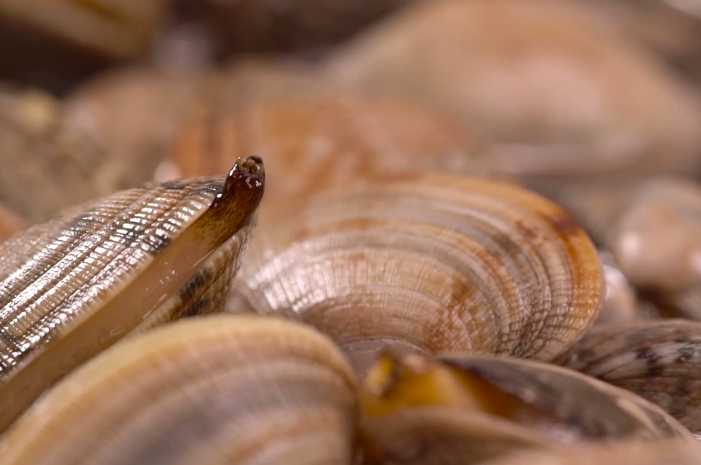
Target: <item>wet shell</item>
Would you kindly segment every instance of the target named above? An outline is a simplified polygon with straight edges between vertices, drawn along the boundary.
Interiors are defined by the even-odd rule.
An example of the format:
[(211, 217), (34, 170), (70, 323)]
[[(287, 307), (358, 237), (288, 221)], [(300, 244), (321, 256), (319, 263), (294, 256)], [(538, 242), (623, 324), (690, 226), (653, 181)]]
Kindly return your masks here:
[(473, 463), (523, 448), (545, 448), (582, 441), (598, 441), (611, 442), (626, 438), (652, 439), (676, 436), (692, 440), (688, 432), (659, 408), (634, 395), (572, 371), (536, 362), (489, 356), (441, 356), (435, 363), (414, 354), (401, 360), (386, 354), (371, 371), (365, 384), (365, 394), (362, 398), (363, 422), (362, 428), (366, 451), (378, 463), (409, 464), (458, 464)]
[(701, 463), (701, 449), (699, 445), (688, 441), (670, 440), (662, 441), (625, 441), (615, 444), (602, 445), (598, 444), (586, 444), (562, 448), (552, 451), (533, 451), (521, 452), (508, 457), (482, 463), (481, 465), (581, 465), (604, 464), (629, 465), (696, 465)]
[(0, 205), (0, 241), (4, 240), (26, 227), (26, 223), (13, 212), (5, 208)]
[(651, 181), (642, 186), (638, 194), (620, 217), (610, 238), (609, 245), (623, 271), (635, 285), (647, 290), (660, 303), (691, 318), (701, 318), (701, 186), (689, 180), (666, 178)]
[(48, 386), (66, 373), (138, 326), (170, 319), (195, 310), (200, 296), (223, 295), (213, 278), (223, 271), (211, 269), (214, 265), (229, 266), (231, 261), (221, 260), (220, 253), (225, 253), (233, 260), (243, 242), (246, 226), (262, 195), (264, 175), (260, 159), (238, 160), (227, 177), (205, 178), (173, 182), (120, 192), (95, 203), (79, 212), (33, 228), (0, 245), (0, 427), (4, 427)]
[(701, 436), (701, 323), (684, 320), (665, 320), (612, 325), (594, 328), (565, 355), (560, 362), (566, 366), (633, 392), (659, 405), (697, 435)]
[[(390, 180), (355, 192), (328, 195), (298, 213), (294, 222), (279, 230), (278, 240), (269, 256), (255, 257), (255, 250), (250, 250), (236, 290), (253, 310), (264, 313), (282, 313), (304, 320), (328, 334), (348, 352), (357, 367), (364, 367), (384, 345), (400, 350), (434, 353), (445, 351), (488, 352), (549, 360), (572, 344), (597, 315), (603, 296), (602, 275), (596, 251), (584, 232), (574, 224), (563, 210), (542, 198), (511, 185), (484, 180), (445, 176), (417, 175)], [(230, 309), (239, 310), (241, 303), (233, 302)]]
[(219, 315), (181, 321), (117, 344), (67, 377), (32, 407), (1, 440), (0, 453), (3, 465), (153, 464), (259, 464), (322, 465), (351, 463), (355, 398), (355, 388), (350, 367), (340, 353), (326, 337), (300, 325), (271, 318)]

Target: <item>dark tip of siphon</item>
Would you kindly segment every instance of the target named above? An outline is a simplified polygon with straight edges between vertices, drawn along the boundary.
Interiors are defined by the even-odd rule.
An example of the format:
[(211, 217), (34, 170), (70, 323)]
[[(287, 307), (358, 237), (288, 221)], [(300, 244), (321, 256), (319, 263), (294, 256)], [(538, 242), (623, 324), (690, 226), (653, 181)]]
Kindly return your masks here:
[(244, 158), (238, 158), (227, 175), (223, 189), (216, 197), (213, 204), (214, 207), (218, 206), (223, 200), (242, 190), (262, 190), (264, 186), (265, 176), (265, 172), (262, 158), (258, 156), (251, 156)]

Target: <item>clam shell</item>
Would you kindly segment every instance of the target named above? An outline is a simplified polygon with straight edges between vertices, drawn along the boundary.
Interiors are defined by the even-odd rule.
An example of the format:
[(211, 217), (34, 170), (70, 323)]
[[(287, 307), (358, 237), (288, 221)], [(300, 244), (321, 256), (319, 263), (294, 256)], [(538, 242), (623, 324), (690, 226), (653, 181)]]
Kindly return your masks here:
[(150, 464), (281, 464), (318, 465), (351, 463), (355, 397), (352, 370), (340, 353), (326, 337), (301, 325), (272, 318), (219, 315), (180, 321), (117, 344), (72, 373), (44, 396), (3, 436), (0, 448), (3, 463), (7, 465)]
[(660, 406), (696, 434), (701, 436), (701, 323), (684, 320), (666, 320), (662, 321), (632, 322), (594, 328), (581, 339), (559, 362), (568, 367), (633, 392)]
[(489, 356), (441, 356), (434, 362), (415, 356), (407, 356), (401, 361), (387, 354), (369, 374), (362, 399), (363, 410), (362, 429), (366, 450), (378, 463), (425, 464), (457, 464), (476, 463), (523, 448), (546, 448), (583, 441), (615, 442), (624, 438), (655, 439), (677, 436), (692, 441), (691, 435), (683, 427), (657, 407), (634, 395), (572, 371), (536, 362)]
[(0, 206), (0, 242), (6, 239), (26, 227), (26, 222), (14, 213), (1, 205)]
[(701, 318), (701, 219), (701, 186), (692, 181), (679, 178), (661, 178), (645, 183), (627, 208), (619, 218), (609, 239), (609, 245), (623, 271), (632, 283), (648, 292), (657, 302), (684, 317)]
[[(392, 179), (355, 192), (330, 194), (298, 212), (294, 222), (279, 228), (278, 242), (267, 256), (255, 256), (255, 249), (248, 254), (236, 290), (250, 308), (262, 313), (283, 313), (310, 323), (329, 335), (349, 352), (357, 368), (364, 367), (381, 347), (432, 353), (447, 351), (488, 352), (549, 360), (572, 344), (597, 316), (603, 295), (603, 281), (596, 251), (584, 232), (559, 207), (534, 194), (509, 184), (448, 176), (414, 175)], [(231, 310), (241, 309), (235, 300)]]
[(250, 158), (244, 161), (239, 160), (227, 177), (207, 178), (179, 181), (124, 191), (97, 202), (79, 212), (30, 229), (0, 245), (0, 427), (4, 427), (50, 384), (146, 321), (160, 321), (188, 311), (190, 307), (178, 310), (177, 299), (192, 307), (199, 288), (209, 284), (199, 273), (216, 274), (207, 267), (223, 263), (213, 252), (221, 247), (230, 257), (236, 256), (243, 241), (230, 238), (247, 225), (262, 195), (264, 174), (259, 159)]

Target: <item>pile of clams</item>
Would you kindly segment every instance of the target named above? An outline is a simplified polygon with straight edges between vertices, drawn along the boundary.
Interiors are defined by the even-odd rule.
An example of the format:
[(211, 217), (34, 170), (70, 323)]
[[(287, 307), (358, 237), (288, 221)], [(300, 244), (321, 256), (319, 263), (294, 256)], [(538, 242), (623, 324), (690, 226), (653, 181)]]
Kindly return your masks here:
[(0, 2), (0, 119), (0, 465), (701, 465), (701, 210), (701, 11), (690, 2), (667, 0), (204, 0), (99, 0)]
[[(607, 326), (582, 337), (596, 320), (605, 298), (604, 276), (596, 248), (567, 212), (548, 200), (506, 181), (418, 171), (381, 177), (345, 190), (326, 189), (279, 223), (256, 224), (256, 213), (267, 181), (261, 157), (239, 158), (227, 175), (153, 183), (78, 206), (50, 222), (29, 228), (0, 244), (0, 379), (0, 463), (9, 464), (373, 464), (561, 463), (570, 447), (633, 464), (637, 453), (652, 464), (693, 462), (701, 453), (693, 435), (701, 429), (696, 380), (686, 376), (693, 372), (700, 329), (680, 322), (651, 323), (614, 330), (626, 337), (616, 341)], [(258, 231), (267, 241), (251, 241), (256, 248), (244, 252), (248, 238)]]

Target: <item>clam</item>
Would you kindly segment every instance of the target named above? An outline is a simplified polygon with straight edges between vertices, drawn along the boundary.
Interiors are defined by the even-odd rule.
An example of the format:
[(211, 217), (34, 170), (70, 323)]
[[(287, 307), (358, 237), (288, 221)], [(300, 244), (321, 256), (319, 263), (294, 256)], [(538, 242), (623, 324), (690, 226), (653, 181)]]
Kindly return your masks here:
[(659, 408), (630, 393), (566, 369), (531, 361), (491, 356), (443, 355), (432, 361), (418, 355), (409, 355), (402, 359), (386, 353), (369, 373), (361, 399), (364, 449), (371, 463), (414, 464), (461, 464), (474, 463), (519, 449), (544, 448), (584, 441), (613, 442), (623, 439), (659, 439), (675, 437), (693, 440), (688, 432)]
[(119, 343), (101, 354), (67, 377), (38, 401), (2, 438), (0, 453), (3, 465), (153, 464), (281, 464), (318, 465), (351, 463), (355, 407), (355, 384), (351, 368), (335, 346), (323, 335), (297, 324), (271, 318), (218, 315), (181, 321)]
[(687, 432), (661, 410), (634, 395), (561, 368), (526, 361), (486, 356), (443, 356), (433, 360), (416, 355), (401, 357), (388, 353), (382, 355), (359, 387), (349, 362), (331, 340), (308, 326), (274, 317), (217, 315), (180, 321), (119, 342), (74, 371), (38, 400), (0, 439), (0, 456), (6, 465), (153, 464), (327, 464), (376, 463), (469, 464), (526, 448), (551, 448), (574, 442), (672, 438), (692, 440)]
[(283, 314), (303, 320), (328, 334), (348, 352), (356, 368), (364, 371), (377, 352), (388, 346), (396, 350), (429, 354), (450, 351), (486, 352), (549, 360), (569, 347), (596, 318), (603, 298), (603, 281), (597, 253), (590, 240), (562, 209), (540, 197), (510, 184), (487, 180), (421, 173), (396, 177), (349, 192), (333, 192), (311, 201), (307, 208), (295, 212), (295, 219), (277, 229), (275, 240), (264, 253), (251, 249), (242, 268), (229, 310), (251, 309), (264, 314)]
[[(500, 172), (526, 177), (584, 177), (657, 173), (663, 170), (681, 172), (699, 168), (697, 153), (701, 140), (697, 129), (701, 121), (701, 109), (687, 86), (638, 47), (621, 36), (576, 2), (557, 0), (452, 1), (442, 0), (414, 3), (342, 49), (329, 63), (329, 79), (377, 95), (398, 95), (407, 100), (419, 101), (456, 113), (467, 127), (494, 144), (493, 165)], [(417, 58), (417, 50), (430, 51)]]
[(701, 437), (701, 323), (684, 320), (665, 320), (622, 323), (593, 328), (558, 362), (568, 367), (635, 393), (662, 407), (695, 434)]
[(653, 179), (641, 187), (637, 195), (617, 221), (609, 239), (609, 245), (623, 271), (633, 284), (645, 290), (661, 304), (690, 318), (701, 318), (701, 228), (701, 187), (693, 181), (679, 178)]
[(33, 227), (0, 245), (0, 428), (4, 427), (45, 389), (66, 373), (128, 333), (215, 305), (214, 299), (224, 297), (228, 282), (217, 277), (227, 274), (245, 239), (251, 217), (263, 193), (264, 174), (260, 158), (251, 157), (237, 162), (227, 176), (177, 181), (120, 192), (45, 224)]

